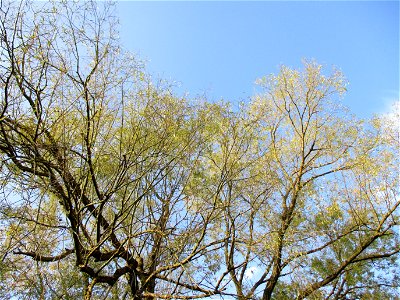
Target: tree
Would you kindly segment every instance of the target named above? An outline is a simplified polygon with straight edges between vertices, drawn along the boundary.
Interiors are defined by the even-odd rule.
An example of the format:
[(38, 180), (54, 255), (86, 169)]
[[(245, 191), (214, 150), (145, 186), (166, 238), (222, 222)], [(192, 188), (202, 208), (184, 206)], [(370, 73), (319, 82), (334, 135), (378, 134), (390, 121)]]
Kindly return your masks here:
[(392, 269), (397, 264), (399, 248), (398, 223), (399, 199), (397, 142), (395, 128), (388, 135), (381, 118), (365, 124), (348, 115), (338, 104), (337, 96), (345, 93), (345, 79), (338, 70), (326, 77), (316, 62), (305, 62), (302, 73), (283, 66), (279, 74), (260, 80), (263, 91), (238, 111), (223, 103), (193, 102), (174, 95), (173, 90), (166, 82), (150, 79), (140, 62), (119, 46), (112, 4), (95, 2), (19, 3), (0, 3), (0, 37), (0, 143), (2, 196), (0, 202), (1, 242), (0, 297), (28, 299), (190, 299), (219, 295), (242, 299), (267, 299), (372, 297), (373, 293), (388, 297), (396, 293), (398, 271)]
[(393, 134), (385, 135), (381, 122), (375, 118), (370, 125), (359, 121), (341, 108), (338, 99), (346, 90), (346, 82), (340, 71), (336, 70), (329, 76), (323, 75), (321, 66), (312, 61), (305, 61), (302, 72), (282, 66), (280, 73), (259, 80), (263, 92), (256, 96), (240, 120), (241, 125), (228, 125), (217, 139), (215, 150), (210, 156), (210, 165), (214, 165), (224, 179), (221, 196), (224, 207), (223, 217), (219, 226), (222, 236), (226, 237), (224, 250), (219, 255), (224, 264), (220, 271), (228, 275), (234, 286), (238, 299), (274, 299), (367, 298), (376, 293), (389, 298), (399, 285), (398, 274), (393, 268), (398, 264), (399, 236), (395, 228), (399, 225), (399, 173), (398, 140), (394, 144)]
[[(22, 2), (16, 5), (2, 3), (1, 12), (1, 126), (0, 148), (2, 159), (2, 223), (6, 230), (3, 248), (5, 268), (3, 272), (10, 275), (3, 281), (13, 289), (9, 292), (30, 298), (57, 297), (66, 293), (71, 297), (82, 293), (85, 298), (106, 296), (110, 293), (129, 294), (136, 299), (143, 298), (168, 297), (172, 294), (184, 296), (190, 291), (196, 295), (210, 295), (220, 291), (203, 287), (201, 275), (192, 275), (191, 271), (199, 268), (197, 261), (201, 253), (219, 246), (217, 242), (205, 240), (205, 232), (214, 212), (212, 208), (193, 215), (182, 211), (185, 204), (184, 189), (208, 138), (203, 128), (211, 116), (205, 108), (202, 112), (172, 94), (164, 82), (154, 85), (136, 60), (122, 51), (118, 45), (111, 5), (88, 2), (32, 4)], [(67, 279), (64, 274), (73, 264), (75, 270)], [(64, 286), (70, 281), (78, 283), (69, 287)], [(14, 285), (16, 277), (20, 283)], [(50, 263), (51, 268), (43, 267)]]

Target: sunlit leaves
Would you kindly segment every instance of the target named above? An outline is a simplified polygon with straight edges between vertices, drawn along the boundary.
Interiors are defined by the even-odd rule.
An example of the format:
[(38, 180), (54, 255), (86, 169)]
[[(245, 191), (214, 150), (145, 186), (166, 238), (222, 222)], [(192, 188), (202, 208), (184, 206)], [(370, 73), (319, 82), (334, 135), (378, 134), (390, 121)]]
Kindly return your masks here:
[(282, 66), (278, 74), (259, 79), (261, 90), (247, 103), (241, 103), (239, 110), (228, 102), (209, 102), (175, 96), (173, 87), (164, 81), (151, 78), (137, 59), (120, 48), (111, 5), (89, 1), (38, 5), (25, 4), (14, 10), (1, 10), (1, 86), (0, 149), (2, 161), (0, 182), (2, 189), (0, 211), (1, 232), (0, 251), (3, 257), (0, 267), (3, 285), (15, 287), (15, 293), (3, 297), (54, 298), (113, 298), (129, 294), (133, 299), (184, 298), (233, 294), (240, 299), (309, 299), (357, 297), (367, 299), (374, 293), (387, 297), (395, 295), (397, 273), (380, 275), (399, 258), (399, 164), (397, 132), (386, 118), (377, 117), (370, 122), (359, 120), (340, 105), (340, 99), (346, 91), (347, 82), (342, 73), (335, 68), (330, 72), (314, 61), (304, 61), (302, 70)]

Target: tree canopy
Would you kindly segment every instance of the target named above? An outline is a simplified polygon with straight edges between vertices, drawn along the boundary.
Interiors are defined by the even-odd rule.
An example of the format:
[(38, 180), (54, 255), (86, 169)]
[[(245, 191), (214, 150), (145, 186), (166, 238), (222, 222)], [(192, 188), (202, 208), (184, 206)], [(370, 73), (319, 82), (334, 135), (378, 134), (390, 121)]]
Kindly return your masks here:
[(117, 37), (115, 16), (112, 3), (91, 1), (46, 3), (10, 2), (0, 3), (0, 187), (0, 299), (192, 299), (197, 298), (254, 299), (391, 299), (398, 297), (399, 279), (399, 130), (385, 118), (362, 120), (347, 111), (339, 102), (346, 92), (347, 81), (339, 69), (327, 70), (313, 60), (305, 60), (301, 71), (283, 65), (277, 75), (272, 74), (258, 80), (258, 93), (249, 101), (236, 108), (229, 102), (214, 102), (177, 96), (166, 81), (151, 79), (140, 60), (123, 49)]

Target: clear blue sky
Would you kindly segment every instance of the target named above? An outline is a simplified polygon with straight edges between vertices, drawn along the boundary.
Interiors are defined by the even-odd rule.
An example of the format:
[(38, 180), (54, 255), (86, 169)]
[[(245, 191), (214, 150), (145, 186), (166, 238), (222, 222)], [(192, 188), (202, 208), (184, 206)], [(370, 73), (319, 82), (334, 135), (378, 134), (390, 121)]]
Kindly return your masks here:
[(329, 67), (334, 65), (342, 69), (350, 83), (344, 102), (354, 112), (363, 117), (371, 116), (375, 112), (381, 112), (388, 108), (389, 103), (399, 98), (399, 1), (364, 1), (360, 2), (316, 1), (303, 2), (293, 1), (223, 2), (204, 1), (148, 2), (122, 1), (117, 4), (121, 25), (121, 37), (123, 45), (143, 59), (148, 61), (147, 68), (153, 75), (181, 83), (181, 91), (187, 91), (192, 96), (205, 93), (211, 101), (223, 98), (231, 101), (246, 100), (255, 92), (254, 80), (270, 73), (277, 73), (281, 64), (296, 67), (301, 66), (301, 58), (313, 58)]

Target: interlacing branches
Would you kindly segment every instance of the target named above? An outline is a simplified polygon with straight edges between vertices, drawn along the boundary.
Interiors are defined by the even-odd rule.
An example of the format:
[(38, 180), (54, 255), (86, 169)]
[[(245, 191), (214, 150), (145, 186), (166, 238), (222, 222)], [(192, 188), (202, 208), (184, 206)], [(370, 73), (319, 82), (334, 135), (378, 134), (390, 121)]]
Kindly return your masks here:
[(383, 118), (366, 123), (351, 116), (340, 106), (339, 98), (346, 92), (346, 80), (338, 69), (327, 76), (315, 61), (305, 61), (302, 72), (283, 66), (279, 73), (259, 80), (261, 91), (248, 103), (235, 110), (227, 103), (209, 103), (205, 100), (195, 102), (174, 95), (172, 87), (147, 75), (140, 61), (122, 49), (118, 40), (113, 5), (107, 2), (84, 1), (47, 3), (11, 2), (0, 3), (0, 126), (1, 186), (0, 211), (0, 298), (44, 299), (195, 299), (218, 296), (239, 299), (316, 299), (371, 298), (374, 294), (384, 299), (398, 296), (399, 210), (399, 160), (396, 128), (388, 129)]

